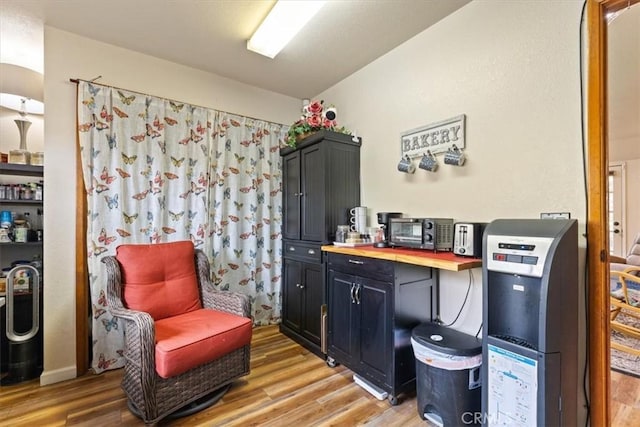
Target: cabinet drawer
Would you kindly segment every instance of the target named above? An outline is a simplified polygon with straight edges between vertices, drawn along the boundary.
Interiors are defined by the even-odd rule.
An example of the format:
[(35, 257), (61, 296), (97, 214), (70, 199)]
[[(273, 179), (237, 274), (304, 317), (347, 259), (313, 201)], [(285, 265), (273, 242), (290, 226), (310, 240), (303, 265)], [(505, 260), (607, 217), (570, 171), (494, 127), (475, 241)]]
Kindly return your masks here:
[(297, 241), (286, 241), (282, 242), (284, 246), (283, 253), (284, 258), (290, 258), (320, 263), (321, 261), (321, 243), (313, 243)]
[(328, 260), (329, 268), (350, 274), (374, 279), (382, 281), (394, 282), (394, 267), (393, 262), (384, 260), (373, 259), (368, 257), (365, 257), (328, 253)]

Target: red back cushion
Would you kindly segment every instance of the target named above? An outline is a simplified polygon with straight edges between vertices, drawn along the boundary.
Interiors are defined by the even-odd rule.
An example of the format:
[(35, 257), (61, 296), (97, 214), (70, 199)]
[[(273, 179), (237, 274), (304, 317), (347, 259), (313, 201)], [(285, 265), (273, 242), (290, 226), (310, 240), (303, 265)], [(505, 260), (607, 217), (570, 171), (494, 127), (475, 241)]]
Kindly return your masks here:
[(128, 308), (149, 313), (156, 320), (162, 319), (202, 308), (200, 300), (196, 273), (194, 247), (192, 241), (180, 241), (168, 243), (120, 245), (116, 250), (116, 257), (120, 264), (124, 289), (124, 305)]

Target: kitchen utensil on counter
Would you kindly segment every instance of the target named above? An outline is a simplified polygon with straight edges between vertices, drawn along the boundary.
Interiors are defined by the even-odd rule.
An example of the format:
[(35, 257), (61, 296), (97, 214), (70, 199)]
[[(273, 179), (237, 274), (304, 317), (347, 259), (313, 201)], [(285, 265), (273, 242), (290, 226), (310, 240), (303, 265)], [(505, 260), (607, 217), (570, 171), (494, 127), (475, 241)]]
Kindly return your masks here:
[(406, 247), (418, 249), (425, 249), (437, 251), (452, 251), (453, 247), (453, 219), (449, 218), (391, 218), (389, 225), (388, 241), (391, 246), (398, 247)]
[(355, 231), (351, 231), (347, 234), (346, 243), (360, 243), (362, 242), (360, 233), (359, 233)]
[(454, 239), (453, 252), (457, 255), (474, 257), (478, 258), (482, 257), (482, 243), (484, 230), (487, 224), (485, 223), (454, 223)]
[(368, 235), (371, 243), (379, 243), (383, 241), (384, 239), (384, 233), (382, 229), (378, 227), (369, 227), (368, 230)]
[(384, 248), (389, 247), (388, 241), (388, 237), (389, 223), (392, 218), (398, 218), (402, 217), (402, 213), (396, 212), (377, 212), (377, 222), (381, 225), (382, 237), (382, 241), (374, 243), (374, 247)]
[(338, 225), (337, 228), (335, 239), (335, 241), (339, 243), (343, 243), (346, 241), (347, 235), (349, 231), (349, 226), (347, 225)]
[(364, 235), (367, 231), (367, 207), (363, 206), (353, 207), (349, 212), (350, 216), (349, 221), (351, 225), (351, 230), (357, 232)]

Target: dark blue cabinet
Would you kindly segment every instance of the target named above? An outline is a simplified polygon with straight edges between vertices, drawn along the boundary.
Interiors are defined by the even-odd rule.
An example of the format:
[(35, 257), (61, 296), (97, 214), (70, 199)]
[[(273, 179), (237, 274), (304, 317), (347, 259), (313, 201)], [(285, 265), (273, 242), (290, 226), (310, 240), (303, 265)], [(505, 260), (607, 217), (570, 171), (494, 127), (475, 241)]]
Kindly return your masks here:
[(389, 402), (396, 404), (401, 393), (415, 389), (415, 363), (410, 341), (411, 331), (418, 323), (431, 321), (433, 314), (431, 293), (432, 281), (432, 268), (423, 267), (358, 256), (328, 253), (326, 258), (328, 303), (328, 334), (327, 363), (331, 366), (343, 364), (366, 381), (388, 393)]
[(283, 256), (282, 317), (280, 331), (319, 356), (324, 358), (323, 347), (322, 313), (326, 295), (320, 246), (333, 241), (337, 225), (346, 224), (349, 209), (360, 204), (360, 139), (355, 140), (349, 135), (327, 131), (320, 131), (300, 141), (295, 149), (288, 147), (281, 150), (283, 169)]

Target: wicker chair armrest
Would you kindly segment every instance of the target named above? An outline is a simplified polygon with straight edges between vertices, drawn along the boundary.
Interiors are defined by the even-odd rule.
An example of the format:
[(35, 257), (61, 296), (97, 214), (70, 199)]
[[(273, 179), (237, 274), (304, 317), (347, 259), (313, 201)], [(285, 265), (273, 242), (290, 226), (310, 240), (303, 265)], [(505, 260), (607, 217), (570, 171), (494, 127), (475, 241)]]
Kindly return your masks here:
[(623, 282), (633, 282), (639, 285), (640, 285), (640, 277), (633, 274), (630, 272), (636, 270), (637, 268), (635, 269), (629, 269), (630, 271), (627, 270), (623, 271), (611, 271), (611, 275), (616, 278), (618, 278), (623, 285), (624, 287), (625, 283)]
[(633, 265), (629, 265), (628, 267), (623, 270), (623, 274), (624, 273), (630, 274), (636, 276), (640, 276), (640, 266)]
[(630, 282), (640, 287), (640, 277), (634, 275), (627, 272), (612, 271), (611, 273), (613, 277), (617, 278), (621, 286), (620, 288), (610, 292), (610, 295), (615, 298), (624, 301), (628, 304), (635, 306), (638, 306), (638, 302), (634, 303), (633, 299), (637, 300), (637, 297), (633, 298), (630, 298), (629, 291), (629, 286)]
[(251, 309), (249, 297), (243, 294), (234, 292), (216, 290), (210, 279), (210, 266), (207, 255), (201, 250), (197, 249), (195, 252), (197, 270), (199, 285), (201, 290), (203, 306), (209, 308), (234, 314), (245, 317), (250, 317)]
[(250, 305), (250, 301), (248, 296), (240, 293), (227, 291), (221, 291), (215, 290), (212, 283), (208, 283), (203, 288), (203, 307), (238, 315), (244, 317), (250, 317), (251, 312)]
[(152, 374), (155, 370), (155, 334), (154, 321), (150, 314), (140, 311), (125, 308), (122, 302), (122, 296), (121, 275), (120, 266), (116, 258), (112, 256), (103, 257), (102, 261), (106, 266), (107, 286), (106, 295), (108, 311), (115, 317), (123, 320), (125, 331), (125, 345), (127, 353), (127, 357), (136, 360), (135, 364), (146, 365), (150, 366)]

